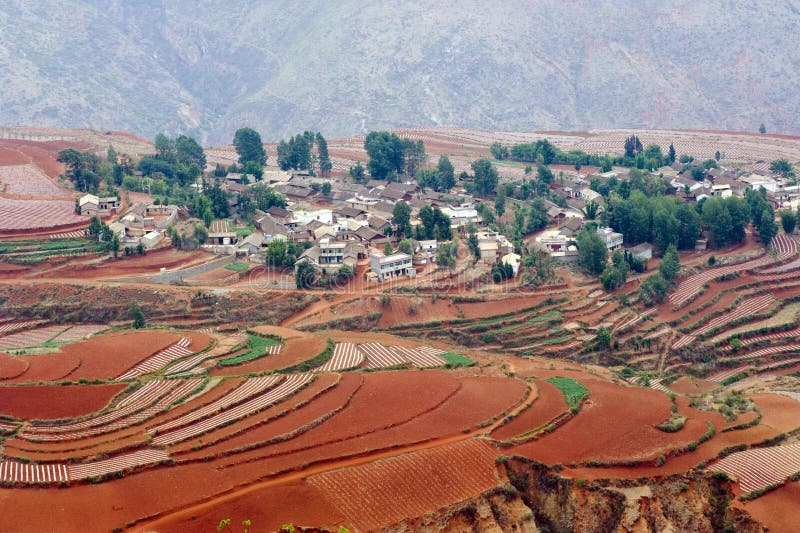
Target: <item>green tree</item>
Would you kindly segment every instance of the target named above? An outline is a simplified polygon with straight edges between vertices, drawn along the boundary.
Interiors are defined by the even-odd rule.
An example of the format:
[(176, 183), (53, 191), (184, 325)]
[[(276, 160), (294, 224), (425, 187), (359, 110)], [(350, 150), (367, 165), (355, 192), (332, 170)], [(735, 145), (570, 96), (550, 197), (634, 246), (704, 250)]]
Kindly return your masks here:
[(98, 173), (100, 162), (99, 156), (91, 152), (82, 152), (72, 148), (68, 148), (58, 152), (57, 161), (65, 165), (65, 174), (68, 179), (73, 182), (77, 190), (84, 192), (96, 191), (100, 183), (101, 178)]
[(764, 209), (761, 214), (760, 219), (759, 235), (762, 243), (765, 247), (769, 246), (774, 236), (777, 234), (778, 230), (775, 220), (775, 215), (771, 208), (769, 209)]
[(336, 279), (337, 283), (342, 283), (346, 282), (350, 280), (354, 277), (355, 273), (353, 267), (347, 264), (342, 264), (339, 268), (336, 273)]
[(468, 236), (467, 243), (468, 247), (475, 257), (476, 259), (480, 259), (479, 241), (475, 232), (470, 232)]
[[(402, 138), (403, 156), (404, 160), (403, 165), (406, 174), (413, 177), (422, 167), (427, 162), (427, 156), (423, 141), (419, 140), (415, 142), (410, 139)], [(401, 172), (398, 168), (397, 173)]]
[(288, 266), (287, 243), (282, 239), (272, 239), (267, 246), (266, 263), (266, 267), (279, 268)]
[(783, 229), (786, 234), (792, 234), (796, 226), (797, 219), (794, 212), (790, 209), (785, 210), (780, 211), (781, 224)]
[(316, 137), (319, 171), (321, 176), (325, 177), (329, 176), (332, 169), (332, 164), (329, 155), (327, 142), (320, 132), (316, 132)]
[(668, 154), (666, 162), (669, 166), (675, 162), (676, 158), (676, 151), (673, 144), (671, 143), (669, 147)]
[(634, 157), (643, 151), (643, 147), (639, 139), (636, 135), (632, 135), (626, 139), (624, 145), (625, 155), (630, 158)]
[(702, 220), (704, 224), (709, 230), (711, 243), (716, 247), (723, 247), (733, 242), (731, 229), (733, 224), (730, 213), (723, 199), (718, 197), (714, 197), (706, 199), (702, 206)]
[(234, 136), (233, 143), (239, 157), (239, 163), (245, 165), (249, 162), (254, 162), (262, 167), (266, 165), (267, 159), (267, 155), (262, 143), (260, 134), (251, 128), (245, 127), (237, 130)]
[(415, 178), (420, 188), (430, 188), (437, 191), (440, 190), (439, 177), (439, 173), (431, 169), (421, 169), (416, 173)]
[(367, 166), (372, 178), (381, 180), (386, 179), (393, 173), (398, 174), (402, 172), (405, 164), (404, 149), (403, 141), (395, 134), (384, 131), (372, 131), (365, 137), (364, 147), (370, 159)]
[(646, 306), (650, 306), (662, 303), (664, 302), (669, 287), (668, 283), (660, 273), (656, 273), (645, 280), (640, 287), (639, 296), (642, 301)]
[(388, 242), (386, 242), (383, 249), (383, 254), (387, 256), (393, 254), (393, 250), (392, 245)]
[(154, 146), (156, 150), (156, 156), (162, 160), (173, 164), (176, 160), (175, 143), (164, 134), (162, 133), (158, 133), (155, 138)]
[(596, 346), (598, 350), (608, 350), (611, 346), (611, 334), (607, 327), (599, 327), (595, 340)]
[(759, 133), (763, 134), (767, 133), (765, 132), (767, 131), (764, 123), (761, 123), (759, 127)]
[(287, 204), (284, 196), (277, 192), (271, 187), (264, 183), (258, 183), (248, 187), (248, 188), (246, 193), (253, 203), (255, 207), (263, 211), (267, 211), (270, 207), (278, 207), (285, 208)]
[(117, 234), (114, 234), (111, 239), (110, 244), (110, 248), (113, 254), (114, 258), (117, 258), (120, 248), (120, 244), (121, 246), (120, 240)]
[(701, 223), (700, 216), (694, 208), (682, 202), (681, 201), (676, 210), (675, 215), (677, 223), (677, 245), (680, 250), (694, 249), (697, 240), (701, 233)]
[(316, 272), (313, 265), (311, 265), (307, 260), (302, 260), (297, 265), (295, 275), (296, 287), (299, 289), (307, 289), (313, 286), (316, 276)]
[(362, 166), (361, 161), (357, 161), (356, 164), (349, 167), (349, 173), (351, 177), (356, 183), (360, 183), (364, 181), (365, 177), (364, 167)]
[(440, 268), (446, 268), (450, 270), (454, 270), (456, 266), (457, 245), (454, 243), (447, 243), (441, 243), (437, 246), (436, 259), (437, 266)]
[(107, 155), (106, 159), (108, 163), (117, 164), (117, 159), (118, 155), (116, 151), (113, 146), (114, 145), (109, 144), (109, 146), (107, 150)]
[(769, 168), (773, 173), (778, 174), (786, 178), (794, 177), (793, 169), (791, 163), (786, 159), (781, 158), (776, 160), (772, 161)]
[(194, 227), (194, 237), (200, 245), (204, 244), (208, 237), (208, 230), (204, 225), (200, 224), (196, 224)]
[(494, 141), (490, 146), (490, 151), (494, 159), (500, 160), (504, 160), (509, 158), (509, 151), (508, 147), (503, 146), (500, 142)]
[(407, 239), (403, 239), (398, 243), (398, 247), (397, 249), (399, 253), (404, 253), (408, 255), (413, 255), (413, 249), (411, 243)]
[(139, 304), (137, 300), (132, 300), (129, 304), (129, 314), (132, 320), (132, 327), (135, 329), (141, 329), (146, 327), (146, 319), (144, 314), (141, 309)]
[(579, 233), (576, 240), (578, 248), (578, 264), (592, 274), (597, 275), (601, 273), (605, 268), (607, 260), (608, 251), (604, 242), (593, 228), (584, 228)]
[(500, 220), (505, 212), (505, 204), (506, 198), (505, 189), (501, 187), (498, 192), (495, 199), (495, 211), (499, 220)]
[(584, 208), (581, 210), (587, 220), (595, 220), (597, 216), (599, 208), (599, 204), (594, 200), (590, 200), (584, 204)]
[(490, 196), (495, 193), (498, 181), (498, 174), (495, 168), (489, 159), (482, 158), (473, 162), (471, 165), (474, 175), (474, 181), (475, 191), (478, 195), (485, 196)]
[(659, 266), (659, 272), (670, 285), (674, 284), (677, 280), (680, 267), (679, 257), (675, 246), (671, 245), (664, 254), (660, 265)]
[(91, 217), (90, 222), (88, 229), (89, 236), (95, 236), (99, 237), (101, 232), (103, 228), (103, 224), (99, 216), (96, 215)]
[(206, 157), (202, 148), (195, 139), (181, 134), (175, 141), (176, 154), (178, 163), (188, 167), (195, 164), (201, 172), (206, 168)]
[(437, 168), (439, 180), (439, 190), (447, 191), (455, 186), (455, 181), (454, 168), (449, 158), (445, 155), (441, 155), (438, 162)]
[(411, 207), (407, 202), (400, 200), (394, 206), (391, 221), (395, 228), (397, 233), (407, 237), (411, 235), (411, 227), (410, 223)]
[(321, 192), (322, 196), (326, 198), (330, 198), (332, 193), (332, 187), (330, 182), (324, 182), (321, 187)]
[(673, 213), (671, 213), (667, 208), (661, 207), (652, 214), (652, 228), (653, 240), (659, 253), (664, 254), (670, 246), (677, 246), (678, 236), (678, 221)]

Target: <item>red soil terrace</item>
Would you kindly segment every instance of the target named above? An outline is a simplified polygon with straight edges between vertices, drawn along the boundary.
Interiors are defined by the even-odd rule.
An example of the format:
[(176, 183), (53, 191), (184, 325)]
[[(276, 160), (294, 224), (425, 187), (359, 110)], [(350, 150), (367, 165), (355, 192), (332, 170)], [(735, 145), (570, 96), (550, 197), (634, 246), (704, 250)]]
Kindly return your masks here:
[(79, 416), (100, 410), (104, 407), (120, 392), (125, 389), (126, 384), (116, 384), (81, 386), (28, 386), (0, 387), (0, 413), (22, 419), (53, 419)]

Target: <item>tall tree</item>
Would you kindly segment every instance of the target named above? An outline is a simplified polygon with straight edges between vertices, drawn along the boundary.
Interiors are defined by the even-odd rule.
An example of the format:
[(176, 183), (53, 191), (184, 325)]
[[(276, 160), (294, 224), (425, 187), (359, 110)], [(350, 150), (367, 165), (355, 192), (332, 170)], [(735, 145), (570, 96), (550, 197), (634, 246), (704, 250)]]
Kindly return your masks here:
[(427, 161), (427, 156), (423, 141), (419, 140), (415, 142), (410, 139), (402, 139), (405, 172), (410, 176), (414, 176), (417, 172)]
[(96, 190), (100, 183), (100, 178), (98, 171), (100, 160), (98, 156), (91, 152), (83, 152), (70, 148), (59, 151), (57, 161), (64, 164), (66, 177), (75, 184), (76, 189), (83, 192), (92, 191)]
[(659, 271), (664, 278), (668, 283), (673, 284), (677, 281), (680, 265), (678, 254), (675, 246), (671, 245), (664, 254), (660, 265), (659, 266)]
[(262, 143), (260, 134), (251, 128), (246, 127), (238, 129), (235, 133), (233, 143), (239, 157), (239, 163), (245, 165), (249, 162), (256, 163), (262, 167), (266, 165), (267, 155)]
[(404, 154), (404, 143), (396, 134), (383, 131), (372, 131), (365, 137), (364, 147), (370, 159), (367, 166), (373, 179), (386, 179), (393, 174), (400, 174), (403, 170), (405, 161)]
[(625, 156), (632, 158), (634, 157), (643, 151), (643, 147), (639, 139), (636, 135), (632, 135), (626, 139), (624, 144)]
[(675, 162), (676, 158), (676, 151), (673, 144), (671, 143), (669, 147), (667, 159), (667, 164), (671, 165)]
[(392, 220), (392, 224), (395, 226), (397, 233), (406, 237), (411, 235), (410, 217), (411, 213), (411, 206), (406, 202), (401, 200), (396, 203), (393, 209)]
[(329, 176), (332, 169), (332, 165), (329, 154), (328, 149), (327, 141), (320, 132), (316, 132), (316, 140), (318, 156), (319, 173), (323, 177)]
[(175, 147), (175, 143), (164, 134), (160, 133), (156, 135), (154, 144), (156, 151), (156, 156), (163, 161), (174, 162), (176, 158)]
[(796, 226), (796, 220), (795, 212), (790, 209), (780, 211), (781, 224), (783, 229), (786, 234), (792, 234)]
[(718, 197), (712, 197), (704, 201), (702, 208), (702, 218), (704, 225), (708, 228), (711, 238), (711, 243), (716, 247), (722, 247), (728, 245), (733, 241), (731, 232), (732, 222), (731, 216), (723, 199)]
[(474, 175), (474, 181), (475, 191), (478, 195), (485, 196), (491, 196), (495, 192), (498, 181), (498, 174), (496, 170), (489, 159), (482, 158), (473, 162), (471, 165)]
[(762, 243), (765, 247), (770, 245), (771, 241), (778, 231), (777, 225), (775, 223), (775, 217), (773, 209), (764, 209), (760, 216), (759, 236)]
[(439, 159), (437, 167), (439, 180), (439, 190), (450, 190), (455, 184), (454, 168), (449, 158), (445, 155), (441, 155)]
[(584, 228), (579, 233), (577, 237), (578, 255), (578, 264), (592, 274), (597, 275), (601, 273), (605, 268), (607, 260), (608, 251), (604, 242), (593, 228)]

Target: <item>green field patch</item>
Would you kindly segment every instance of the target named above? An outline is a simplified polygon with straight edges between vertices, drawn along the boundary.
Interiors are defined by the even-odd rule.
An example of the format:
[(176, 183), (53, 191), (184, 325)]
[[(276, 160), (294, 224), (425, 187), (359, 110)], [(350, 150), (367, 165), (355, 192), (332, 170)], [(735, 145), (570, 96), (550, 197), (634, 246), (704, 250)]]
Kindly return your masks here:
[(225, 266), (224, 268), (235, 272), (239, 272), (248, 271), (250, 267), (245, 263), (237, 261)]
[(578, 382), (572, 379), (563, 377), (551, 377), (544, 380), (554, 385), (561, 390), (566, 402), (572, 411), (574, 412), (578, 410), (582, 401), (589, 397), (589, 392), (587, 388)]
[(253, 230), (251, 228), (247, 227), (238, 227), (237, 226), (236, 231), (237, 236), (242, 237), (246, 237), (252, 234)]
[(561, 320), (561, 312), (553, 310), (543, 315), (532, 318), (525, 322), (505, 327), (496, 331), (501, 332), (512, 331), (523, 327), (535, 324), (541, 322), (552, 320)]
[(236, 365), (263, 357), (266, 353), (267, 348), (281, 344), (277, 340), (254, 335), (248, 335), (248, 351), (236, 356), (220, 360), (219, 364), (223, 366), (231, 366)]
[(446, 353), (437, 355), (446, 361), (448, 366), (453, 367), (464, 367), (475, 366), (477, 362), (465, 356), (451, 352)]

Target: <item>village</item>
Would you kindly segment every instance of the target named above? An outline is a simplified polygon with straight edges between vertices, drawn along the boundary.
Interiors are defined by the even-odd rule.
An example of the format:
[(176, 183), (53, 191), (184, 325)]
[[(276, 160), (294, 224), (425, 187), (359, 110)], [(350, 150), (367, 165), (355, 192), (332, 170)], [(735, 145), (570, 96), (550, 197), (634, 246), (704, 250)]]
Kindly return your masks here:
[[(361, 184), (343, 177), (318, 177), (306, 171), (266, 171), (261, 181), (250, 175), (232, 172), (221, 178), (214, 176), (212, 163), (196, 185), (198, 191), (215, 185), (226, 192), (232, 218), (212, 220), (204, 240), (195, 244), (204, 250), (246, 261), (251, 267), (262, 265), (296, 273), (304, 265), (310, 266), (321, 279), (349, 280), (357, 274), (373, 285), (449, 274), (470, 268), (475, 279), (490, 274), (494, 265), (508, 266), (512, 281), (517, 278), (529, 254), (543, 251), (558, 265), (567, 265), (578, 261), (577, 235), (588, 224), (592, 223), (610, 255), (617, 250), (626, 250), (645, 263), (654, 257), (654, 243), (628, 244), (625, 235), (601, 224), (606, 198), (592, 186), (628, 180), (630, 168), (616, 167), (606, 173), (592, 168), (574, 169), (558, 168), (558, 178), (549, 184), (549, 196), (543, 200), (547, 226), (518, 240), (503, 234), (499, 217), (486, 199), (471, 194), (460, 181), (448, 193), (420, 187), (413, 178), (400, 183), (374, 179)], [(796, 209), (800, 195), (800, 185), (760, 165), (753, 169), (710, 167), (699, 177), (696, 170), (678, 162), (645, 173), (669, 184), (674, 197), (693, 207), (709, 198), (744, 197), (747, 190), (762, 191), (773, 209)], [(191, 215), (184, 206), (135, 203), (121, 213), (119, 198), (84, 195), (77, 201), (81, 216), (113, 216), (107, 227), (119, 238), (121, 250), (148, 250), (170, 245), (170, 227)], [(239, 198), (255, 185), (266, 185), (285, 198), (285, 208), (275, 205), (265, 210), (255, 209), (249, 224), (236, 216)], [(443, 259), (439, 246), (452, 240), (439, 238), (439, 228), (427, 239), (425, 226), (419, 212), (431, 208), (447, 218), (450, 235), (461, 241), (464, 247), (453, 254), (458, 263)], [(706, 231), (696, 240), (695, 249), (702, 252), (709, 245)], [(525, 202), (509, 196), (507, 211), (525, 207)], [(287, 244), (298, 252), (292, 265), (285, 262)], [(269, 245), (277, 241), (283, 245), (271, 247), (283, 254), (277, 263)], [(467, 247), (471, 239), (475, 242), (472, 252)], [(560, 205), (549, 199), (561, 197)], [(482, 216), (489, 211), (489, 222)]]

